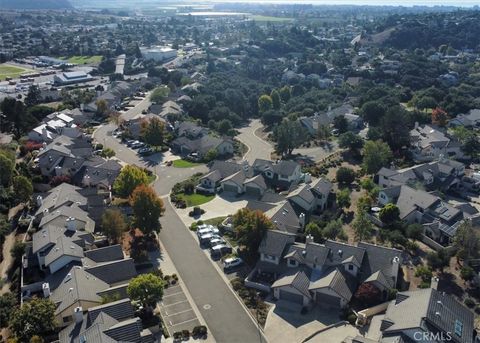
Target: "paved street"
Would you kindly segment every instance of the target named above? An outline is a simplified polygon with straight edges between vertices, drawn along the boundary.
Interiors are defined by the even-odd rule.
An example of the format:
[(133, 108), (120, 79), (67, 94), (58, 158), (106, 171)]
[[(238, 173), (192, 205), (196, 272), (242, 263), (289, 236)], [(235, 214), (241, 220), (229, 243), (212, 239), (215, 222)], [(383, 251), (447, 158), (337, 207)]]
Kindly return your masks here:
[(259, 119), (255, 119), (250, 122), (248, 126), (243, 127), (237, 131), (241, 132), (236, 138), (248, 147), (248, 151), (244, 157), (249, 163), (253, 163), (257, 159), (265, 159), (270, 160), (271, 152), (273, 152), (273, 146), (255, 134), (257, 130), (261, 130), (263, 126)]
[(166, 211), (161, 220), (163, 228), (159, 236), (167, 251), (173, 260), (180, 275), (217, 342), (240, 342), (244, 343), (265, 342), (264, 338), (260, 339), (258, 328), (239, 302), (232, 291), (219, 274), (203, 251), (199, 248), (197, 243), (180, 219), (169, 202), (165, 198)]

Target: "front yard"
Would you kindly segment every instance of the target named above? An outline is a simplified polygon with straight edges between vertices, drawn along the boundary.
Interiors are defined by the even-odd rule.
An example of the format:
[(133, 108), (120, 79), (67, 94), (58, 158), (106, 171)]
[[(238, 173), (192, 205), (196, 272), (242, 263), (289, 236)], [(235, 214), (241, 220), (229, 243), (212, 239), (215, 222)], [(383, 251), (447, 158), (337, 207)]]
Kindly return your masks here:
[(177, 159), (172, 162), (173, 167), (180, 168), (190, 168), (195, 167), (201, 164), (202, 163), (197, 163), (189, 161), (182, 159)]
[(187, 207), (199, 206), (208, 202), (214, 199), (216, 195), (205, 195), (196, 193), (188, 194), (182, 193), (180, 193), (176, 195), (177, 199), (181, 199), (181, 200), (185, 201)]

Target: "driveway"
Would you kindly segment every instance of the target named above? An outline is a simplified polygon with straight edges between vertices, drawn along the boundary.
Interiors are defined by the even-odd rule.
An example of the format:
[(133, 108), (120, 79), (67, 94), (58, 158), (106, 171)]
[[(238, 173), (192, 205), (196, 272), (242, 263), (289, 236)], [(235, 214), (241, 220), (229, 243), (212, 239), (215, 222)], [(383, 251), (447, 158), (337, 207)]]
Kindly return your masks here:
[[(265, 326), (265, 334), (269, 342), (284, 343), (301, 342), (308, 337), (332, 324), (338, 323), (340, 320), (338, 311), (334, 311), (323, 309), (316, 307), (304, 315), (300, 314), (301, 306), (284, 301), (277, 301), (275, 305), (270, 309)], [(339, 340), (334, 342), (337, 343), (342, 342)]]
[(293, 151), (294, 154), (300, 154), (304, 156), (306, 156), (312, 159), (312, 160), (316, 162), (320, 161), (326, 157), (327, 156), (338, 150), (339, 150), (338, 144), (335, 140), (334, 142), (330, 142), (327, 144), (321, 147), (302, 148), (298, 148)]
[(265, 159), (270, 160), (273, 149), (272, 145), (268, 142), (262, 139), (258, 134), (259, 131), (263, 129), (263, 125), (258, 119), (254, 119), (246, 126), (239, 129), (239, 134), (235, 137), (249, 148), (243, 159), (248, 161), (249, 163), (253, 163), (255, 159)]
[(242, 342), (267, 342), (259, 333), (256, 324), (229, 287), (206, 255), (198, 246), (197, 242), (184, 224), (168, 201), (164, 199), (166, 210), (164, 215), (160, 220), (163, 227), (159, 235), (180, 276), (217, 342)]
[(226, 194), (217, 194), (214, 199), (200, 206), (206, 213), (198, 217), (192, 218), (188, 214), (193, 208), (180, 209), (176, 209), (177, 212), (180, 218), (186, 226), (190, 226), (194, 222), (201, 220), (205, 220), (220, 217), (224, 217), (236, 213), (240, 209), (245, 208), (248, 202), (248, 198), (244, 197), (240, 197), (240, 198)]

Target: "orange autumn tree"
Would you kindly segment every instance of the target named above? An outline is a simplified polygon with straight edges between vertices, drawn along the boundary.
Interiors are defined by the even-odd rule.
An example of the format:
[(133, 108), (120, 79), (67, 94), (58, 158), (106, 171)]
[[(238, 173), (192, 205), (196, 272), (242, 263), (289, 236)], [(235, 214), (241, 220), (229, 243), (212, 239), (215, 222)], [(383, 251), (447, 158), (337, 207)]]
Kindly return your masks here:
[(136, 187), (129, 199), (131, 205), (134, 213), (134, 225), (146, 235), (148, 236), (155, 232), (159, 232), (161, 227), (160, 224), (159, 219), (165, 209), (163, 201), (157, 195), (151, 187), (145, 185), (141, 185)]
[(431, 118), (432, 124), (438, 125), (438, 126), (442, 127), (446, 126), (447, 122), (449, 118), (447, 112), (441, 108), (439, 107), (436, 108), (432, 110)]

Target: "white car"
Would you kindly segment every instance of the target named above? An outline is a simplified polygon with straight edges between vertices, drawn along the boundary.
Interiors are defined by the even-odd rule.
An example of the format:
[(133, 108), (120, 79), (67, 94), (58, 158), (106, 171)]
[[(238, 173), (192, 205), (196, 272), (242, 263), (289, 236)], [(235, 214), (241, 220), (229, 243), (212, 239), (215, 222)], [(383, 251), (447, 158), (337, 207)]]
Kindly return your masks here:
[(219, 235), (219, 230), (213, 226), (208, 226), (208, 227), (197, 230), (197, 236), (202, 236), (202, 235), (210, 233), (215, 235)]
[(224, 264), (224, 269), (231, 269), (239, 266), (243, 264), (243, 260), (241, 258), (237, 257), (233, 257), (225, 259)]

